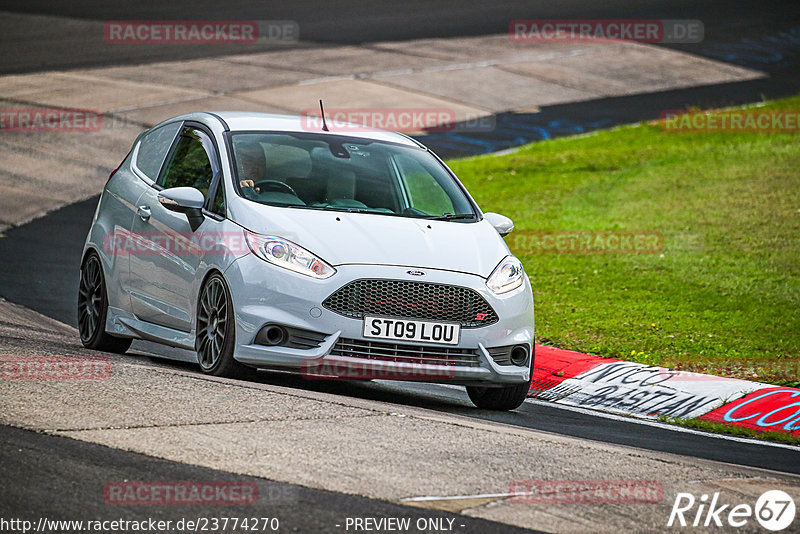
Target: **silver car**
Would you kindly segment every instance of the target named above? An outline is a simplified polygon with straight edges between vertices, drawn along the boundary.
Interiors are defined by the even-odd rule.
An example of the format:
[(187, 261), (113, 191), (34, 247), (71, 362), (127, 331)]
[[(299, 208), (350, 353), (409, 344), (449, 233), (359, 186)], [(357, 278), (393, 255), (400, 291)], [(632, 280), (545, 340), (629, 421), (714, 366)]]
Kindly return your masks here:
[(83, 250), (78, 301), (79, 328), (82, 344), (93, 349), (124, 353), (135, 338), (196, 351), (201, 371), (216, 376), (236, 376), (251, 368), (289, 370), (315, 378), (422, 380), (465, 385), (471, 400), (480, 408), (507, 410), (520, 406), (528, 392), (533, 364), (534, 309), (530, 280), (501, 237), (514, 229), (511, 220), (498, 214), (482, 213), (461, 183), (441, 160), (420, 143), (402, 134), (342, 124), (317, 129), (301, 117), (235, 112), (181, 114), (142, 133), (104, 188)]

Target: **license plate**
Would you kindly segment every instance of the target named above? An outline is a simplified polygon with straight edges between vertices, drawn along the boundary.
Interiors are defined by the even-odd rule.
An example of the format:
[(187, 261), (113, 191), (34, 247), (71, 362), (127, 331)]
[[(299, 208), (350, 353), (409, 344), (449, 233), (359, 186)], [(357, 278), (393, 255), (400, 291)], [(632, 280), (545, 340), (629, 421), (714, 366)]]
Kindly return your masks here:
[(363, 333), (364, 337), (398, 340), (455, 345), (459, 343), (460, 333), (460, 324), (454, 323), (437, 322), (365, 316)]

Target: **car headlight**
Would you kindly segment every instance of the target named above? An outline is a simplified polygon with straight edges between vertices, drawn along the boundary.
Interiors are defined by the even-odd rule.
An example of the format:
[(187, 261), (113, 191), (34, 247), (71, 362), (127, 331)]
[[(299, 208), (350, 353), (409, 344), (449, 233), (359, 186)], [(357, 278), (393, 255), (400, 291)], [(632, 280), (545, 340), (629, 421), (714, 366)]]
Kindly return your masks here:
[(509, 255), (500, 262), (489, 277), (486, 283), (490, 290), (496, 294), (502, 294), (513, 290), (521, 286), (523, 282), (524, 270), (522, 264), (516, 257)]
[(266, 236), (244, 231), (245, 239), (251, 251), (258, 257), (275, 265), (309, 276), (320, 279), (327, 279), (336, 272), (334, 268), (307, 250), (292, 242), (276, 236)]

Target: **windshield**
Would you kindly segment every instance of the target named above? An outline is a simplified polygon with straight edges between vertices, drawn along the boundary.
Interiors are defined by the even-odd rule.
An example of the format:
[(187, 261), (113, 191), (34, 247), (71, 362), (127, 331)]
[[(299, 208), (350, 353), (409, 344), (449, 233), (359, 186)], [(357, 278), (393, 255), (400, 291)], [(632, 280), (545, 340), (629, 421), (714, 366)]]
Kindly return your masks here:
[(257, 202), (277, 206), (324, 210), (362, 212), (421, 218), (435, 218), (459, 220), (474, 220), (476, 216), (470, 201), (442, 164), (426, 150), (390, 143), (311, 133), (277, 133), (258, 132), (233, 134), (231, 138), (237, 176), (236, 181), (244, 197)]

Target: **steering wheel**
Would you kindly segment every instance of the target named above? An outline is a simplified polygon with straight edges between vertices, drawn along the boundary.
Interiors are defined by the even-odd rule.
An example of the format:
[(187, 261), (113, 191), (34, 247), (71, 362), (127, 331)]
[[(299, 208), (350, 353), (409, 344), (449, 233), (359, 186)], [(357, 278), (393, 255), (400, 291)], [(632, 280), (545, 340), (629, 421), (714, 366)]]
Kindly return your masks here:
[(277, 190), (282, 190), (291, 194), (297, 197), (298, 196), (295, 190), (290, 186), (284, 182), (278, 180), (266, 179), (254, 183), (254, 188), (259, 188), (263, 191), (268, 189)]

